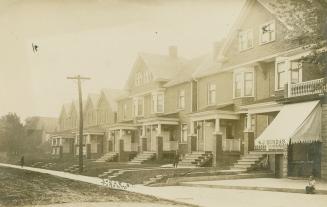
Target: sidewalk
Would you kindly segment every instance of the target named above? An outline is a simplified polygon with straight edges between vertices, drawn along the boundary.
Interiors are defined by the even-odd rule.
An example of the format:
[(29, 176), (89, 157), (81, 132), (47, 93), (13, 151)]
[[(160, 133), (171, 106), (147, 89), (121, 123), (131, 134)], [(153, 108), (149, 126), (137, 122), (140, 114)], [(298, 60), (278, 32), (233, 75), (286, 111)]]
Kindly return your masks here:
[[(148, 187), (140, 185), (136, 185), (126, 189), (129, 191), (153, 196), (181, 203), (185, 203), (202, 206), (209, 207), (225, 206), (232, 207), (260, 207), (264, 204), (267, 207), (291, 207), (289, 206), (305, 207), (309, 206), (322, 207), (326, 207), (327, 195), (311, 195), (295, 193), (271, 192), (268, 191), (229, 189), (209, 188), (204, 186), (199, 187), (179, 186), (152, 187)], [(28, 170), (52, 175), (95, 184), (103, 186), (102, 179), (98, 178), (78, 175), (62, 172), (29, 167), (24, 167), (23, 170)], [(0, 163), (0, 166), (22, 169), (20, 166)], [(241, 180), (229, 180), (227, 183), (235, 182), (236, 183), (242, 183)], [(207, 182), (214, 183), (219, 181), (209, 181)], [(255, 181), (258, 179), (247, 179), (250, 180)], [(285, 182), (282, 186), (286, 186)], [(203, 183), (208, 181), (202, 181)]]
[[(273, 191), (278, 192), (301, 193), (305, 192), (304, 187), (308, 185), (308, 181), (304, 180), (281, 179), (273, 178), (257, 178), (253, 179), (248, 179), (226, 180), (206, 181), (184, 182), (180, 183), (181, 186), (198, 187), (216, 188), (225, 189), (231, 189), (250, 190)], [(327, 182), (316, 182), (316, 192), (319, 194), (327, 194)]]

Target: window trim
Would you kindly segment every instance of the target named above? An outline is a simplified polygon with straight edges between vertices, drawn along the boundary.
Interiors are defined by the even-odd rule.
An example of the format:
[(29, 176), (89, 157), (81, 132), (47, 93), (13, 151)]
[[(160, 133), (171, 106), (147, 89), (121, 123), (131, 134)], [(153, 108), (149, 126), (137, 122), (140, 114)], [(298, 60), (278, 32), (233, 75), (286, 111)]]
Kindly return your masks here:
[[(163, 91), (158, 91), (160, 92), (156, 92), (152, 93), (151, 98), (151, 113), (153, 114), (164, 113), (165, 109), (165, 95)], [(161, 96), (162, 96), (162, 111), (158, 111), (158, 97)]]
[[(256, 75), (255, 72), (254, 67), (248, 67), (246, 68), (242, 68), (238, 69), (233, 72), (233, 99), (244, 98), (250, 97), (254, 97), (255, 91), (255, 79)], [(251, 95), (245, 95), (245, 77), (246, 73), (251, 73), (252, 75), (252, 91)], [(237, 75), (241, 75), (241, 84), (240, 82), (241, 88), (241, 92), (240, 96), (236, 96), (236, 76), (239, 76)]]
[[(140, 96), (138, 97), (134, 97), (133, 100), (133, 116), (136, 117), (143, 117), (144, 115), (144, 97)], [(142, 102), (142, 114), (137, 113), (140, 111), (138, 111), (139, 107), (138, 109), (139, 105), (138, 107), (139, 103), (139, 100), (143, 101)]]
[[(238, 34), (238, 48), (239, 52), (245, 51), (250, 49), (254, 48), (254, 40), (253, 29), (249, 28), (250, 29), (241, 30)], [(247, 34), (247, 38), (248, 36), (249, 31), (251, 34), (251, 46), (246, 45), (248, 46), (245, 48), (241, 48), (241, 38), (240, 38), (242, 34), (246, 33)], [(248, 37), (247, 40), (248, 42)]]
[[(271, 21), (266, 22), (260, 25), (259, 30), (259, 45), (264, 45), (275, 41), (276, 39), (276, 22), (275, 20), (271, 20)], [(266, 25), (268, 25), (269, 24), (273, 24), (274, 26), (274, 32), (273, 37), (270, 41), (264, 42), (262, 42), (262, 27)]]
[[(186, 104), (185, 99), (185, 89), (180, 89), (178, 95), (178, 99), (177, 108), (183, 110), (185, 109), (185, 102)], [(183, 102), (181, 102), (181, 98), (183, 97)]]
[[(275, 91), (280, 91), (285, 89), (285, 84), (292, 80), (290, 78), (291, 75), (292, 77), (291, 62), (296, 62), (294, 61), (298, 60), (291, 57), (277, 57), (275, 63)], [(279, 86), (278, 81), (279, 83), (278, 75), (277, 64), (284, 62), (285, 64), (285, 79), (286, 79), (285, 83), (283, 87), (279, 88)], [(303, 69), (302, 66), (301, 66), (298, 71), (299, 71), (299, 82), (300, 84), (303, 80), (302, 78), (303, 73)]]
[[(217, 103), (216, 99), (217, 95), (217, 90), (216, 83), (210, 82), (212, 83), (208, 83), (207, 86), (207, 106), (211, 106), (216, 104)], [(208, 100), (212, 100), (210, 99), (211, 91), (214, 91), (214, 98), (212, 103)], [(209, 86), (214, 86), (214, 89), (210, 89), (212, 88)]]

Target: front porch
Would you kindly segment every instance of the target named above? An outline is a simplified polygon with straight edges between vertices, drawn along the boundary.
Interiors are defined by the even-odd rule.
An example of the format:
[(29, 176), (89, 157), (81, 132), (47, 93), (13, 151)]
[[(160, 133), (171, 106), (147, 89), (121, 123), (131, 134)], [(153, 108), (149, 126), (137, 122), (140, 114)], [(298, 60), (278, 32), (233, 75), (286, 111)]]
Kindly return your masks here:
[(118, 154), (118, 161), (122, 162), (131, 160), (136, 154), (139, 150), (139, 144), (138, 144), (140, 139), (139, 132), (137, 126), (133, 124), (117, 124), (115, 125), (114, 125), (109, 128), (107, 141), (108, 147), (108, 152), (113, 152)]
[(221, 165), (228, 165), (232, 163), (239, 158), (242, 150), (242, 146), (241, 137), (236, 133), (240, 127), (238, 121), (240, 116), (231, 111), (226, 111), (214, 110), (212, 111), (208, 111), (195, 113), (190, 116), (190, 133), (188, 143), (189, 152), (193, 153), (196, 152), (208, 152), (213, 154), (213, 159), (212, 166)]
[[(83, 154), (86, 158), (87, 159), (95, 159), (100, 157), (104, 152), (104, 138), (105, 134), (104, 130), (85, 130), (83, 134)], [(79, 154), (79, 136), (77, 133), (75, 140), (75, 155), (78, 156)]]
[(158, 117), (153, 118), (140, 120), (138, 121), (141, 123), (141, 127), (139, 128), (141, 135), (139, 144), (140, 148), (140, 152), (147, 152), (145, 151), (155, 152), (157, 155), (157, 159), (160, 159), (167, 154), (172, 153), (179, 149), (178, 143), (178, 139), (180, 136), (181, 131), (178, 119), (172, 118)]
[(66, 156), (73, 156), (74, 152), (74, 135), (72, 134), (59, 134), (57, 135), (52, 135), (51, 138), (51, 153), (52, 155), (61, 157)]

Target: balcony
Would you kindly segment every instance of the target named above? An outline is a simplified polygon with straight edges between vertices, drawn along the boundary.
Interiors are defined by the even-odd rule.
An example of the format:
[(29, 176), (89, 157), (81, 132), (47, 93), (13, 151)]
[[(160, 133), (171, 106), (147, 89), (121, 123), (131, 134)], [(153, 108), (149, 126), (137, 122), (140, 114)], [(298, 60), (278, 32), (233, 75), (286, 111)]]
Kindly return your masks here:
[(239, 152), (241, 149), (241, 143), (240, 139), (224, 139), (223, 142), (223, 151), (228, 152)]
[(310, 95), (316, 95), (325, 93), (327, 91), (327, 87), (323, 77), (320, 79), (319, 79), (293, 84), (289, 87), (288, 98), (295, 97)]

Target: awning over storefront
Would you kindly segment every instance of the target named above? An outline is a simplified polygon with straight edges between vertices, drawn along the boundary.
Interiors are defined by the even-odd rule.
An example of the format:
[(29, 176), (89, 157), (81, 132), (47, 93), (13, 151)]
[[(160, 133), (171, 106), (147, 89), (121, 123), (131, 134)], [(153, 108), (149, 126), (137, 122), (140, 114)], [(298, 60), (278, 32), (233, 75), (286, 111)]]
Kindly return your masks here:
[(319, 141), (321, 141), (321, 108), (318, 101), (312, 101), (310, 102), (305, 102), (293, 104), (284, 105), (281, 110), (273, 121), (255, 141), (256, 149), (266, 149), (264, 150), (282, 149), (290, 143), (309, 143)]

